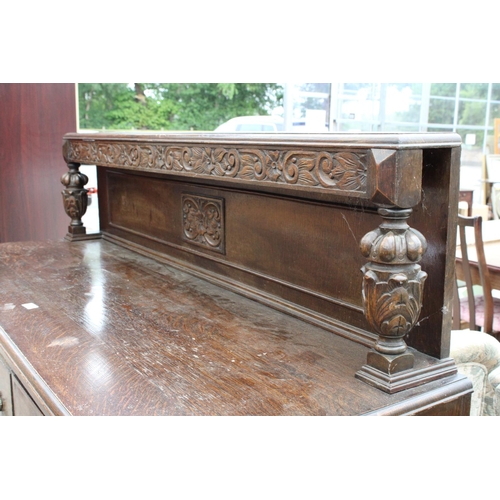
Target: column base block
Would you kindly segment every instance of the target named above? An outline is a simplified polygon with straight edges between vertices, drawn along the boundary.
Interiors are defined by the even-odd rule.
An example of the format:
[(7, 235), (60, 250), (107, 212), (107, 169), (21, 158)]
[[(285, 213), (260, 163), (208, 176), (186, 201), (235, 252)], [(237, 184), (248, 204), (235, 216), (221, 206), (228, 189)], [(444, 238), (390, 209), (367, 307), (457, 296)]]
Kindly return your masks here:
[[(355, 377), (387, 393), (391, 394), (422, 385), (429, 382), (458, 374), (454, 360), (451, 358), (447, 358), (430, 363), (425, 363), (419, 366), (412, 366), (405, 369), (401, 369), (408, 360), (403, 359), (391, 364), (390, 360), (383, 360), (378, 356), (374, 356), (374, 354), (381, 354), (371, 350), (367, 357), (367, 363), (375, 362), (376, 366), (372, 366), (369, 364), (363, 365), (360, 370), (356, 372)], [(400, 371), (395, 371), (398, 367)], [(413, 354), (409, 353), (412, 358)]]

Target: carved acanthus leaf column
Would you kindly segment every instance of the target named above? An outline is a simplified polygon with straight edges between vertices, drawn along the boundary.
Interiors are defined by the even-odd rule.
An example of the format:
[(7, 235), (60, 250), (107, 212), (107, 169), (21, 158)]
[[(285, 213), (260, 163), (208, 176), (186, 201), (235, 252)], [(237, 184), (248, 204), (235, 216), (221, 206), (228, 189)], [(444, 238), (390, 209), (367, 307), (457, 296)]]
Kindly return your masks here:
[(64, 207), (67, 214), (71, 219), (68, 229), (68, 233), (65, 238), (71, 241), (77, 239), (82, 239), (86, 234), (86, 229), (82, 221), (82, 218), (86, 212), (88, 201), (88, 192), (84, 187), (88, 181), (88, 176), (79, 171), (80, 163), (68, 162), (69, 171), (61, 176), (61, 182), (65, 187), (62, 192)]
[(401, 384), (401, 373), (414, 368), (414, 357), (403, 339), (411, 330), (418, 320), (421, 311), (424, 283), (427, 276), (418, 263), (426, 250), (427, 244), (423, 235), (410, 227), (406, 222), (413, 209), (379, 208), (378, 213), (384, 219), (378, 228), (365, 235), (360, 244), (362, 254), (367, 258), (368, 262), (362, 269), (364, 274), (363, 283), (363, 303), (366, 317), (370, 325), (378, 333), (378, 339), (367, 357), (367, 363), (355, 376), (390, 393), (405, 389), (405, 383)]

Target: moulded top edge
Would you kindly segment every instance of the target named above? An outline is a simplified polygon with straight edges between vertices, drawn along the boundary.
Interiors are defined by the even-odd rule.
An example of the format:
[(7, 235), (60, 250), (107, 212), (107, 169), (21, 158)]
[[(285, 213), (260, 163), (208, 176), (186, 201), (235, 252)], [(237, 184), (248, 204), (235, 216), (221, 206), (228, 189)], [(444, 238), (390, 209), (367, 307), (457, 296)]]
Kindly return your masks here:
[(112, 141), (165, 143), (212, 144), (257, 145), (320, 147), (336, 147), (347, 146), (353, 148), (370, 148), (403, 149), (451, 147), (460, 147), (462, 138), (456, 133), (435, 133), (431, 132), (415, 133), (388, 133), (384, 132), (374, 133), (325, 133), (321, 134), (305, 133), (256, 133), (252, 134), (234, 133), (190, 132), (167, 132), (161, 133), (139, 132), (99, 132), (92, 133), (69, 133), (64, 136), (64, 140), (82, 140), (87, 142)]

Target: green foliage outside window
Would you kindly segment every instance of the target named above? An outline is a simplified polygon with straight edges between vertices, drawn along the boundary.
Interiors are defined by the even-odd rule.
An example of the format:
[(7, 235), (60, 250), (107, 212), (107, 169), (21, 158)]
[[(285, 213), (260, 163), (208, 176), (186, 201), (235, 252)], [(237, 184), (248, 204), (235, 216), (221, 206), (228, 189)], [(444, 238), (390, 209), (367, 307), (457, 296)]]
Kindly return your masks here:
[(231, 118), (237, 116), (270, 114), (273, 108), (283, 105), (283, 88), (277, 84), (267, 83), (138, 83), (134, 84), (114, 83), (78, 83), (79, 95), (80, 129), (145, 130), (165, 131), (172, 130), (194, 130), (209, 131)]

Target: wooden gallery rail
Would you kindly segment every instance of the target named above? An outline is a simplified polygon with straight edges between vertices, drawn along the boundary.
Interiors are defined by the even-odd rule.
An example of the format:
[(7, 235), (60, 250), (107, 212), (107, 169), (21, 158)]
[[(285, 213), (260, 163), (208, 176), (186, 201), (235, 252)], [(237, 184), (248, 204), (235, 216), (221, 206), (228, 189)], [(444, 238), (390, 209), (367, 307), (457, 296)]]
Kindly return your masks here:
[[(62, 150), (70, 171), (62, 176), (64, 208), (71, 220), (65, 241), (1, 244), (1, 348), (5, 376), (11, 380), (12, 395), (2, 397), (13, 413), (105, 415), (468, 415), (472, 383), (458, 373), (449, 352), (460, 151), (460, 138), (454, 134), (344, 134), (310, 135), (259, 134), (253, 135), (191, 134), (66, 134)], [(78, 169), (82, 165), (97, 165), (101, 233), (87, 236), (82, 220), (87, 205), (86, 176)]]

